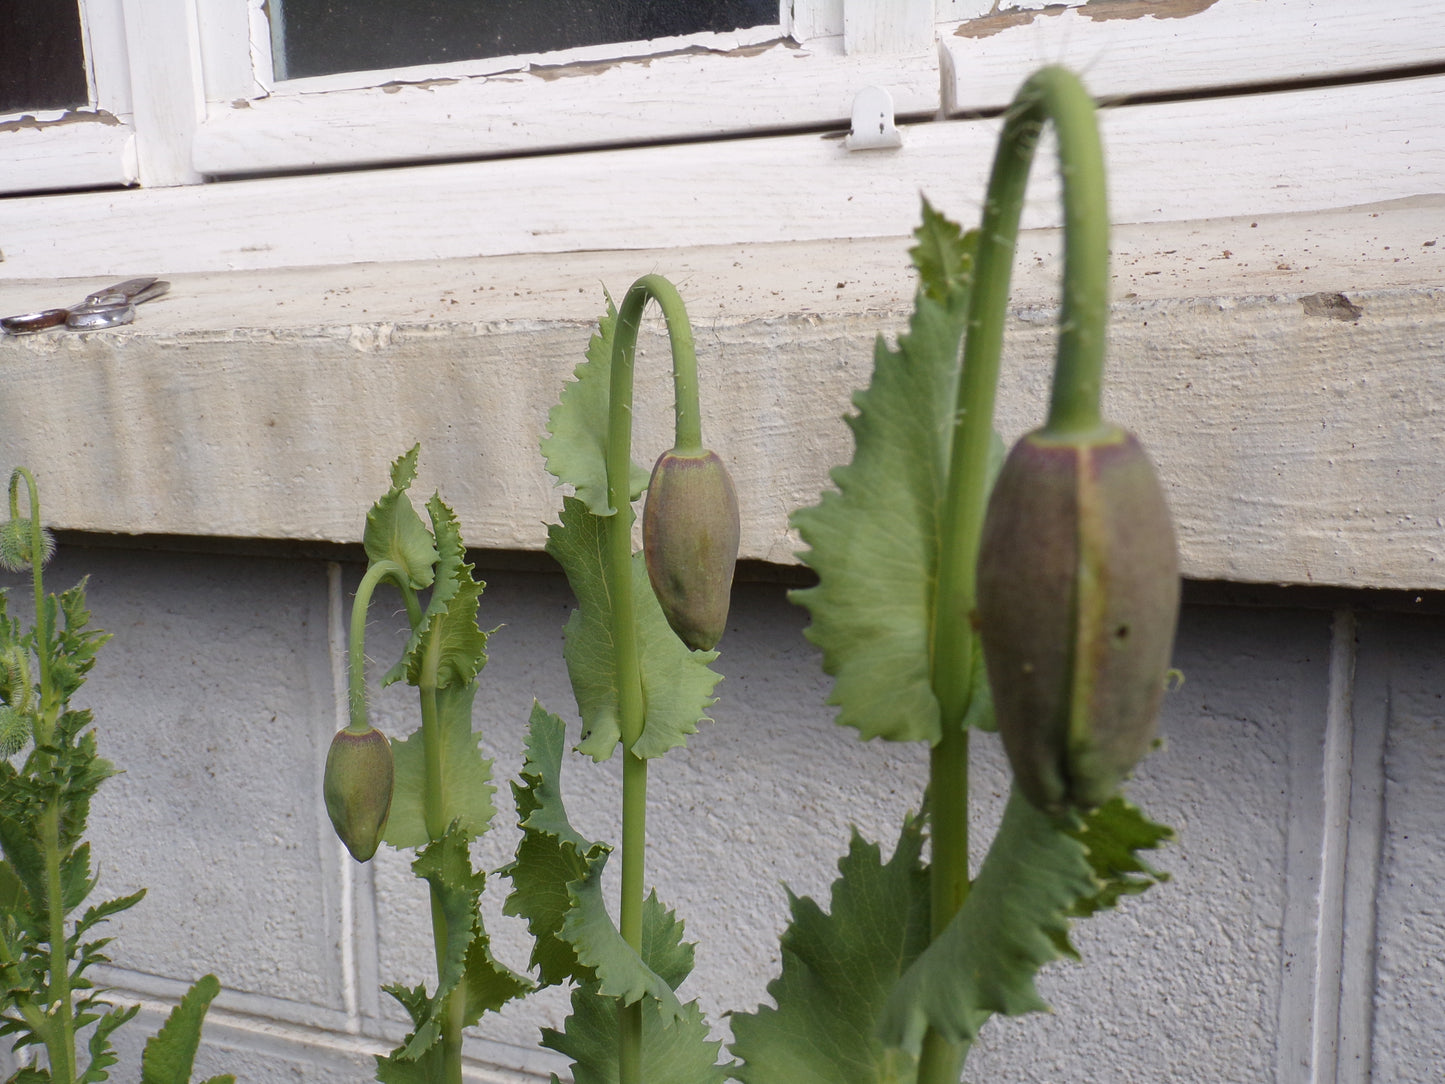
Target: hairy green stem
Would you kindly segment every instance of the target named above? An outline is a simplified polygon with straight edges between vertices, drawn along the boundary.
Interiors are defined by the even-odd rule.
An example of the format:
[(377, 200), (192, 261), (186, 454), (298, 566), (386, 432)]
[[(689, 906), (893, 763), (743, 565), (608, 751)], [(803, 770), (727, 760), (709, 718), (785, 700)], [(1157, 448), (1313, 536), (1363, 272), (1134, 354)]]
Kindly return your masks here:
[[(30, 558), (35, 616), (34, 632), (35, 650), (38, 662), (40, 695), (35, 737), (36, 746), (49, 742), (59, 715), (59, 705), (50, 678), (50, 658), (55, 631), (44, 604), (43, 570), (45, 546), (38, 487), (32, 473), (24, 467), (17, 467), (11, 474), (9, 489), (10, 516), (12, 520), (28, 519), (30, 531)], [(29, 507), (27, 517), (20, 517), (18, 486), (24, 480)]]
[[(643, 310), (650, 299), (658, 302), (666, 320), (672, 352), (675, 393), (675, 447), (684, 452), (702, 452), (696, 362), (690, 325), (680, 295), (665, 278), (649, 274), (632, 285), (619, 308), (611, 357), (606, 464), (609, 506), (615, 511), (604, 523), (605, 577), (612, 606), (612, 630), (618, 686), (618, 711), (623, 750), (623, 815), (619, 928), (628, 945), (641, 952), (642, 910), (645, 887), (645, 863), (647, 762), (632, 751), (643, 731), (645, 707), (633, 597), (632, 527), (634, 520), (630, 491), (634, 369), (637, 337)], [(640, 1002), (619, 1009), (619, 1084), (640, 1084), (642, 1073), (642, 1006)]]
[[(1108, 217), (1102, 153), (1093, 103), (1076, 76), (1060, 67), (1043, 68), (1024, 84), (1007, 113), (988, 186), (975, 261), (942, 526), (941, 562), (933, 622), (932, 684), (940, 705), (941, 736), (931, 755), (930, 797), (933, 851), (932, 928), (936, 937), (962, 905), (968, 891), (967, 820), (967, 735), (962, 726), (973, 692), (974, 654), (979, 648), (972, 624), (977, 561), (987, 497), (987, 471), (1011, 273), (1027, 179), (1044, 122), (1052, 122), (1057, 133), (1064, 208), (1064, 285), (1059, 342), (1047, 430), (1058, 434), (1088, 431), (1100, 426), (1100, 400), (1108, 310)], [(918, 1076), (920, 1084), (958, 1084), (963, 1051), (928, 1033)]]
[(76, 1075), (74, 1021), (67, 953), (67, 936), (61, 871), (60, 806), (57, 798), (47, 805), (41, 819), (42, 843), (45, 859), (49, 956), (49, 994), (58, 1012), (60, 1024), (59, 1034), (47, 1033), (46, 1043), (52, 1084), (71, 1084)]

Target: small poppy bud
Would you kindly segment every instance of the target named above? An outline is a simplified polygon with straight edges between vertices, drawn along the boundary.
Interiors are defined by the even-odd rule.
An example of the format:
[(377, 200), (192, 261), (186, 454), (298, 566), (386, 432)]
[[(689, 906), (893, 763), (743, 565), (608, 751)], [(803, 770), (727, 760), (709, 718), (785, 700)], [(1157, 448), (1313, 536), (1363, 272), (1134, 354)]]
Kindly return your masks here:
[(649, 579), (671, 628), (693, 650), (710, 650), (724, 633), (740, 536), (738, 505), (734, 486), (720, 458), (715, 453), (685, 454), (674, 449), (659, 457), (651, 476), (643, 518), (643, 547)]
[(1034, 432), (1021, 439), (1008, 456), (991, 495), (980, 549), (977, 584), (980, 631), (1000, 735), (1020, 788), (1035, 806), (1049, 813), (1093, 808), (1107, 800), (1151, 744), (1171, 656), (1179, 603), (1179, 578), (1173, 530), (1163, 492), (1145, 452), (1132, 435), (1111, 427), (1083, 436)]
[(326, 807), (336, 833), (356, 860), (365, 862), (375, 854), (389, 813), (392, 798), (394, 767), (390, 742), (380, 731), (372, 728), (360, 733), (344, 728), (334, 736), (326, 761), (323, 790)]

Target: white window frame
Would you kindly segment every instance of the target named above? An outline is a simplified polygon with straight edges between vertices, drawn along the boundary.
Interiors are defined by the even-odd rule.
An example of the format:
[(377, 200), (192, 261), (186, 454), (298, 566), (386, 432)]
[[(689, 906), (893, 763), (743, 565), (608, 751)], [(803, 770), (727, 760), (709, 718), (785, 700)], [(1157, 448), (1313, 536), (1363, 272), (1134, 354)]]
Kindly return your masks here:
[[(718, 34), (647, 45), (650, 55), (623, 45), (520, 60), (511, 76), (446, 76), (442, 85), (385, 87), (373, 74), (283, 94), (257, 78), (259, 0), (248, 9), (227, 0), (84, 0), (87, 25), (123, 26), (124, 46), (103, 65), (95, 52), (97, 100), (120, 124), (50, 124), (38, 132), (0, 130), (0, 161), (15, 164), (19, 137), (96, 130), (125, 150), (105, 181), (78, 169), (86, 187), (139, 183), (136, 189), (0, 199), (0, 280), (137, 273), (137, 263), (164, 273), (569, 251), (902, 235), (915, 215), (917, 194), (961, 193), (962, 178), (982, 176), (997, 120), (1023, 75), (1042, 63), (1061, 62), (1080, 69), (1094, 94), (1135, 103), (1105, 114), (1119, 222), (1317, 209), (1440, 192), (1445, 134), (1417, 120), (1445, 102), (1445, 75), (1236, 98), (1189, 95), (1287, 81), (1440, 70), (1445, 0), (1396, 0), (1387, 10), (1346, 0), (1182, 0), (1155, 11), (1198, 8), (1185, 18), (1116, 18), (1118, 5), (993, 15), (993, 0), (793, 0), (787, 46), (752, 42), (740, 57)], [(916, 89), (894, 93), (905, 144), (901, 149), (850, 153), (840, 138), (855, 91), (890, 77)], [(479, 135), (467, 117), (486, 114), (488, 100), (541, 111), (537, 130), (508, 138)], [(346, 161), (339, 147), (392, 138), (380, 161), (408, 168), (327, 173)], [(609, 138), (566, 143), (566, 126), (583, 107), (587, 133), (613, 122)], [(668, 89), (684, 84), (702, 90), (685, 125)], [(313, 161), (296, 159), (296, 145), (326, 140), (328, 126), (347, 130)], [(302, 174), (201, 183), (232, 168), (249, 174), (300, 169)], [(624, 105), (663, 100), (651, 119), (627, 122)], [(540, 78), (524, 65), (569, 62), (563, 78)], [(41, 189), (63, 189), (56, 153)], [(245, 127), (266, 111), (298, 121)], [(744, 132), (753, 138), (699, 144), (697, 137)], [(779, 101), (794, 109), (788, 123), (777, 120)], [(1036, 202), (1047, 209), (1052, 198), (1041, 184)]]
[(271, 77), (269, 26), (260, 0), (80, 0), (95, 88), (90, 110), (0, 119), (0, 156), (19, 167), (0, 180), (0, 193), (128, 185), (160, 187), (201, 183), (212, 177), (504, 155), (802, 129), (846, 121), (854, 93), (872, 83), (890, 89), (899, 115), (934, 115), (941, 103), (931, 0), (780, 0), (778, 25), (726, 34), (703, 34), (548, 53), (276, 82)]

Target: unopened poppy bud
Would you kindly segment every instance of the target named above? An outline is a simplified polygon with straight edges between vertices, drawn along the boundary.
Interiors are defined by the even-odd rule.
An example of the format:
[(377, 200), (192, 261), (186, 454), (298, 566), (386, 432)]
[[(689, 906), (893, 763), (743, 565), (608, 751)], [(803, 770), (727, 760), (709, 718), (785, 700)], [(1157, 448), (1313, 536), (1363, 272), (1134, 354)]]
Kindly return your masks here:
[(334, 736), (326, 761), (323, 788), (326, 807), (336, 833), (356, 860), (365, 862), (375, 854), (388, 816), (392, 799), (394, 767), (390, 742), (380, 731), (372, 728), (360, 733), (344, 728)]
[(681, 453), (674, 449), (659, 457), (651, 476), (643, 518), (643, 547), (649, 579), (671, 628), (693, 650), (710, 650), (724, 633), (740, 536), (738, 505), (734, 486), (720, 458), (714, 452)]
[(1084, 436), (1038, 431), (1022, 438), (1007, 457), (990, 499), (980, 549), (977, 584), (980, 631), (999, 730), (1017, 782), (1027, 798), (1046, 813), (1091, 809), (1109, 799), (1151, 744), (1172, 651), (1179, 601), (1179, 579), (1174, 535), (1164, 495), (1148, 457), (1133, 436), (1109, 426)]

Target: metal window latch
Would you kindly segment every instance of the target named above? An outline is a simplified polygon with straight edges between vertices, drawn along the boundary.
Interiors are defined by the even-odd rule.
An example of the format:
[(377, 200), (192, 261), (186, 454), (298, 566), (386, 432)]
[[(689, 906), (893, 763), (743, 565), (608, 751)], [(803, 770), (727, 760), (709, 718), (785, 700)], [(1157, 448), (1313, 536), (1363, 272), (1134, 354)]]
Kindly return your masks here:
[(849, 151), (899, 148), (903, 143), (894, 120), (894, 108), (891, 94), (887, 89), (879, 86), (869, 86), (862, 89), (856, 94), (852, 109), (851, 128), (845, 140), (845, 146)]

